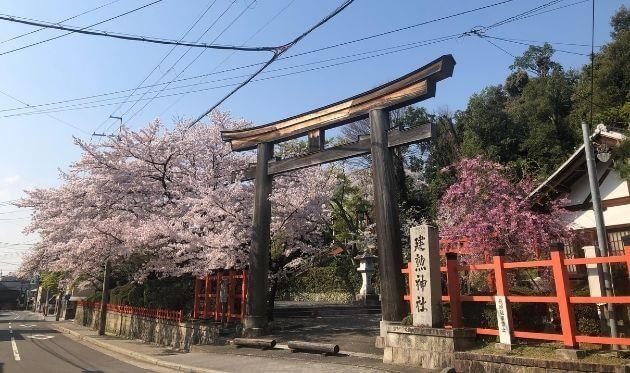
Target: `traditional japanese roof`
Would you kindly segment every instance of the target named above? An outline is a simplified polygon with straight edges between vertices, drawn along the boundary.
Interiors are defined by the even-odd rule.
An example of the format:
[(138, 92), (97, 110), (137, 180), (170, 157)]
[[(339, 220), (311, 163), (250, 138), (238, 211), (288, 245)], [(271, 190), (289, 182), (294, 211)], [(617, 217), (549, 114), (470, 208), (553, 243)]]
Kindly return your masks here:
[[(568, 191), (572, 183), (581, 177), (587, 172), (586, 167), (586, 161), (583, 143), (558, 169), (534, 190), (530, 193), (529, 198), (536, 199), (549, 192), (556, 193), (560, 193)], [(591, 137), (592, 140), (602, 142), (612, 146), (627, 138), (621, 133), (609, 130), (604, 124), (599, 124)]]
[(298, 137), (314, 130), (331, 128), (367, 117), (370, 109), (381, 108), (395, 109), (406, 106), (434, 96), (436, 82), (452, 76), (455, 61), (451, 54), (443, 56), (416, 70), (397, 79), (365, 92), (320, 108), (288, 118), (252, 128), (222, 131), (222, 139), (231, 143), (232, 150), (245, 150), (254, 148), (257, 144), (265, 142), (278, 142)]

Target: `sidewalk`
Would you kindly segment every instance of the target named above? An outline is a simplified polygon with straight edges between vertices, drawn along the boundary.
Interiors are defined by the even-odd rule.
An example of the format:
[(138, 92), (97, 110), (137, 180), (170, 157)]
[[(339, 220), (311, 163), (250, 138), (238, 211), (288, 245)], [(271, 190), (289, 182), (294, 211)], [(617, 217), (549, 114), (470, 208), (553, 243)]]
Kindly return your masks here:
[(191, 353), (181, 352), (135, 340), (122, 339), (111, 336), (98, 336), (97, 331), (68, 322), (51, 323), (51, 327), (82, 341), (88, 344), (142, 361), (176, 370), (192, 372), (233, 373), (246, 371), (255, 372), (308, 372), (341, 373), (368, 372), (366, 373), (386, 372), (405, 373), (429, 371), (417, 368), (405, 367), (384, 364), (378, 359), (345, 355), (335, 356), (326, 356), (292, 352), (284, 349), (264, 350), (241, 348), (230, 346), (194, 346)]

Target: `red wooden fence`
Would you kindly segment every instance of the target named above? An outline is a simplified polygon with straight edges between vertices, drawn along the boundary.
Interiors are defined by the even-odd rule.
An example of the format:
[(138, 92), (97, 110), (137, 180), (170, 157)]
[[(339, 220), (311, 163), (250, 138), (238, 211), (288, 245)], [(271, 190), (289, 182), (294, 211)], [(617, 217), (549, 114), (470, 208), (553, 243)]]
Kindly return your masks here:
[[(217, 273), (219, 274), (208, 275), (204, 278), (197, 278), (195, 281), (195, 292), (194, 299), (193, 318), (198, 319), (213, 319), (218, 322), (224, 318), (229, 322), (243, 319), (245, 314), (245, 305), (247, 293), (247, 276), (245, 271), (231, 271), (227, 274)], [(227, 289), (228, 293), (227, 302), (227, 308), (224, 314), (221, 303), (221, 284), (224, 280), (227, 281)]]
[[(143, 316), (141, 317), (154, 318), (160, 320), (166, 320), (178, 322), (181, 322), (183, 318), (183, 310), (174, 310), (138, 307), (126, 305), (110, 304), (107, 304), (107, 311)], [(100, 302), (95, 302), (79, 301), (79, 303), (83, 308), (96, 309), (100, 309)]]
[[(630, 296), (593, 297), (587, 296), (572, 296), (566, 267), (570, 265), (579, 265), (609, 263), (625, 263), (630, 278), (630, 242), (624, 242), (624, 251), (623, 255), (604, 257), (565, 259), (562, 245), (559, 244), (552, 248), (549, 260), (541, 260), (521, 262), (505, 262), (503, 252), (496, 252), (491, 263), (464, 265), (459, 265), (457, 261), (457, 253), (446, 253), (446, 267), (441, 267), (441, 271), (446, 273), (447, 281), (447, 295), (442, 296), (442, 301), (450, 303), (451, 320), (453, 328), (463, 327), (462, 318), (462, 302), (495, 302), (493, 295), (463, 295), (460, 291), (460, 271), (471, 271), (480, 270), (493, 271), (497, 296), (505, 295), (508, 303), (554, 303), (558, 305), (560, 316), (561, 334), (519, 331), (513, 330), (511, 320), (510, 327), (513, 336), (517, 338), (558, 341), (569, 347), (575, 347), (579, 343), (613, 344), (630, 346), (630, 338), (626, 337), (613, 338), (609, 337), (577, 335), (577, 331), (572, 304), (596, 304), (600, 303), (623, 304), (630, 304)], [(556, 296), (531, 296), (509, 295), (509, 286), (506, 280), (506, 269), (532, 268), (551, 267), (556, 291)], [(476, 328), (477, 334), (499, 336), (498, 329)], [(412, 263), (410, 262), (406, 268), (402, 269), (402, 273), (409, 275)], [(408, 276), (409, 288), (413, 289), (411, 276)], [(404, 300), (411, 300), (411, 295), (405, 295)]]

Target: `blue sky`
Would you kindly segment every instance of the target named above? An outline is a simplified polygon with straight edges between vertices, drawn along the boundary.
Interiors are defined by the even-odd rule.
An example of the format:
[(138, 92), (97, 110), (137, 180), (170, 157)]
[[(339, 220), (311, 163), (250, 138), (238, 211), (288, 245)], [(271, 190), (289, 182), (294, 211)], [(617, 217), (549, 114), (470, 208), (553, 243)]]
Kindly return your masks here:
[[(124, 101), (125, 93), (99, 97), (88, 101), (118, 97), (122, 98), (89, 104), (79, 100), (68, 103), (86, 106), (109, 105), (82, 109), (57, 107), (61, 111), (49, 114), (21, 115), (33, 110), (6, 110), (25, 106), (5, 94), (32, 105), (102, 94), (136, 87), (169, 51), (172, 47), (73, 34), (42, 44), (0, 56), (0, 160), (0, 267), (5, 273), (15, 268), (26, 246), (9, 246), (5, 244), (32, 242), (37, 238), (22, 236), (21, 231), (28, 221), (29, 213), (1, 203), (21, 197), (24, 189), (57, 185), (57, 173), (80, 155), (71, 137), (86, 138), (112, 114), (121, 115), (134, 103), (133, 98), (114, 113), (117, 106), (108, 104)], [(363, 91), (408, 72), (444, 54), (452, 54), (457, 62), (453, 77), (439, 83), (436, 98), (423, 102), (430, 110), (464, 108), (470, 95), (488, 85), (501, 83), (509, 72), (513, 57), (477, 37), (463, 37), (387, 55), (283, 77), (252, 83), (223, 104), (221, 108), (259, 124), (296, 114)], [(194, 41), (225, 11), (200, 41), (241, 45), (260, 29), (247, 45), (278, 45), (288, 41), (339, 5), (341, 0), (217, 0), (184, 39)], [(407, 0), (392, 1), (356, 0), (349, 8), (290, 50), (291, 55), (399, 28), (500, 1), (445, 0), (441, 1)], [(278, 61), (271, 69), (287, 67), (396, 46), (463, 32), (479, 26), (488, 25), (550, 1), (515, 0), (492, 8), (341, 47)], [(583, 44), (590, 44), (591, 1), (565, 0), (552, 7), (567, 7), (494, 28), (488, 35), (504, 38)], [(208, 0), (164, 0), (142, 10), (100, 25), (96, 29), (178, 40), (212, 2)], [(144, 84), (154, 83), (164, 73), (164, 81), (211, 73), (215, 75), (172, 84), (168, 87), (234, 77), (251, 72), (254, 68), (218, 73), (223, 70), (264, 61), (269, 56), (264, 53), (206, 51), (192, 63), (200, 50), (191, 50), (170, 70), (187, 48), (178, 46)], [(84, 27), (151, 2), (147, 0), (49, 1), (1, 1), (0, 13), (53, 22), (57, 22), (104, 4), (108, 5), (65, 23)], [(168, 123), (175, 117), (196, 117), (228, 91), (230, 86), (153, 100), (132, 119), (132, 114), (149, 100), (141, 101), (123, 117), (127, 125), (137, 129), (158, 116)], [(3, 42), (11, 37), (32, 31), (33, 27), (0, 21), (0, 53), (61, 34), (58, 30), (44, 30), (15, 40)], [(596, 2), (596, 45), (610, 40), (609, 18), (617, 8), (629, 2), (601, 0)], [(586, 56), (558, 52), (555, 58), (567, 68), (579, 67), (588, 60)], [(235, 83), (238, 79), (229, 80), (163, 91), (168, 94)], [(499, 41), (494, 41), (511, 54), (520, 55), (527, 46)], [(555, 44), (555, 48), (587, 54), (589, 47)], [(354, 57), (263, 75), (268, 76), (359, 58)], [(98, 131), (116, 129), (116, 120), (109, 120)]]

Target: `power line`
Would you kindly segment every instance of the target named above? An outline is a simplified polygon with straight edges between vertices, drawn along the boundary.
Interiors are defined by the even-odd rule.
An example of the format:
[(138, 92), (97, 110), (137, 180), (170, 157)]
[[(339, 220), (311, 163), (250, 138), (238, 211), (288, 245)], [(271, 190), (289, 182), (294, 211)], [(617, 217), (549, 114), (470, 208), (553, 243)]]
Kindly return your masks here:
[[(513, 39), (503, 38), (494, 36), (484, 35), (481, 37), (488, 39), (494, 39), (503, 41), (516, 44), (527, 46), (531, 46), (533, 44), (523, 42)], [(566, 50), (554, 48), (554, 51), (570, 54), (578, 55), (583, 56), (588, 56), (589, 54)]]
[[(89, 133), (79, 127), (59, 118), (54, 116), (47, 113), (45, 114), (52, 119), (57, 121), (63, 124), (79, 131), (85, 134), (89, 135)], [(14, 96), (11, 95), (4, 91), (0, 90), (0, 94), (1, 94), (27, 106), (27, 107), (31, 107), (31, 105), (24, 101), (19, 99)]]
[[(550, 41), (526, 39), (513, 38), (509, 38), (508, 40), (513, 41), (517, 41), (527, 43), (541, 44), (548, 43), (554, 45), (579, 46), (577, 47), (588, 47), (592, 46), (590, 44), (580, 43), (566, 42)], [(600, 44), (595, 46), (597, 48), (601, 48)]]
[[(216, 42), (219, 38), (239, 20), (245, 13), (257, 0), (252, 0), (222, 31), (213, 39), (212, 43)], [(193, 64), (198, 60), (205, 51), (206, 50), (201, 50), (195, 58), (186, 65), (167, 85), (163, 86), (161, 90), (155, 95), (157, 96), (166, 89), (174, 80), (178, 78)], [(153, 100), (153, 98), (145, 103), (142, 107), (134, 112), (130, 117), (127, 122), (131, 121), (134, 117), (144, 110)], [(276, 47), (273, 51), (274, 55), (281, 47)], [(236, 0), (234, 0), (230, 6), (236, 2)]]
[[(478, 11), (507, 3), (514, 0), (508, 0), (495, 3), (461, 12), (430, 20), (421, 22), (416, 24), (376, 34), (328, 46), (278, 58), (278, 60), (283, 60), (297, 57), (322, 51), (347, 45), (406, 30), (435, 22)], [(203, 74), (171, 81), (176, 82), (190, 80), (226, 72), (234, 71), (262, 65), (265, 62), (260, 62), (236, 67), (219, 71), (215, 73)], [(34, 107), (51, 105), (86, 99), (94, 98), (126, 92), (132, 91), (135, 89), (126, 89), (100, 94), (71, 99), (52, 102), (38, 105), (34, 105)], [(168, 83), (160, 83), (143, 86), (138, 89), (141, 89), (170, 84)], [(4, 111), (24, 109), (24, 108), (1, 109), (0, 112)]]
[[(126, 99), (115, 108), (112, 112), (107, 119), (106, 119), (93, 131), (95, 132), (99, 130), (110, 118), (116, 114), (116, 113), (129, 99), (149, 78), (161, 65), (172, 53), (175, 50), (176, 46), (173, 46), (164, 56), (158, 63), (131, 92)], [(215, 4), (217, 0), (213, 0), (197, 18), (192, 24), (180, 38), (180, 41), (184, 39)]]
[(274, 52), (274, 54), (268, 61), (249, 77), (237, 86), (222, 98), (190, 124), (186, 128), (190, 128), (202, 119), (218, 106), (251, 81), (270, 65), (278, 59), (283, 54), (300, 41), (312, 32), (329, 21), (331, 19), (341, 12), (354, 2), (354, 0), (347, 0), (332, 12), (317, 23), (287, 44), (286, 44), (279, 50)]
[[(426, 43), (433, 44), (435, 40), (445, 39), (445, 41), (454, 36), (462, 36), (462, 34), (471, 34), (469, 33), (456, 34), (438, 38), (395, 46), (386, 48), (323, 60), (265, 71), (265, 73), (289, 69), (356, 56), (407, 46), (412, 47), (393, 51), (390, 53), (382, 53), (378, 55), (337, 64), (330, 65), (315, 69), (310, 69), (297, 72), (295, 73), (302, 73), (345, 64), (349, 63), (400, 52), (405, 50), (422, 46)], [(32, 112), (27, 112), (4, 116), (4, 117), (41, 114), (48, 112), (58, 112), (85, 109), (114, 105), (119, 104), (116, 102), (108, 104), (79, 107), (87, 104), (108, 101), (122, 98), (121, 96), (111, 98), (61, 107)], [(63, 103), (67, 102), (71, 102), (100, 97), (131, 91), (130, 89), (101, 94), (37, 105), (33, 105), (33, 107), (40, 107)], [(223, 70), (212, 73), (174, 80), (175, 81), (184, 81), (196, 78), (228, 72), (261, 65), (261, 63), (256, 63)], [(167, 95), (157, 96), (156, 98), (179, 96), (186, 94), (233, 86), (237, 84), (228, 84), (219, 86)], [(170, 88), (168, 90), (178, 89), (205, 84), (233, 79), (248, 76), (246, 75), (231, 77), (187, 85)], [(296, 74), (292, 73), (290, 74), (284, 74), (263, 79), (257, 79), (253, 81), (267, 80)], [(142, 86), (141, 88), (147, 88), (167, 84), (167, 83)], [(5, 109), (0, 111), (9, 111), (22, 110), (26, 108), (14, 108), (10, 109)], [(281, 60), (295, 57), (299, 55), (290, 55), (277, 59)], [(513, 21), (520, 20), (515, 18)], [(70, 108), (67, 110), (62, 108)]]
[[(58, 25), (70, 20), (77, 18), (95, 11), (107, 6), (111, 5), (120, 1), (121, 0), (115, 0), (110, 2), (91, 9), (75, 15), (64, 19), (54, 24)], [(41, 28), (25, 33), (0, 41), (0, 44), (4, 44), (4, 43), (19, 39), (26, 36), (39, 32), (46, 29), (46, 27), (41, 27)]]
[[(205, 36), (223, 17), (232, 7), (237, 0), (233, 0), (223, 11), (204, 31), (197, 39), (197, 41), (201, 40)], [(193, 48), (188, 48), (155, 82), (160, 82), (168, 73), (172, 71), (175, 67)], [(139, 103), (140, 99), (143, 99), (145, 95), (149, 93), (149, 91), (145, 91), (138, 100), (137, 100), (121, 115), (124, 117)], [(203, 49), (193, 60), (194, 62), (198, 57), (206, 51)], [(167, 87), (169, 85), (173, 82), (173, 79), (169, 80), (171, 81), (165, 83)], [(149, 102), (156, 98), (154, 96)], [(213, 42), (217, 40), (214, 38)], [(132, 117), (135, 116), (136, 112)], [(127, 118), (127, 123), (129, 120)], [(108, 127), (106, 130), (110, 129)], [(179, 76), (180, 72), (177, 76)]]
[(403, 27), (367, 36), (352, 40), (331, 45), (292, 55), (289, 57), (295, 57), (318, 52), (347, 45), (352, 44), (395, 33), (408, 30), (429, 24), (464, 15), (501, 5), (514, 1), (515, 0), (507, 0), (472, 9), (429, 20)]
[[(588, 0), (581, 0), (577, 1), (550, 9), (545, 9), (551, 6), (555, 5), (565, 0), (555, 0), (520, 14), (516, 16), (509, 18), (515, 18), (508, 21), (506, 20), (500, 21), (493, 25), (486, 27), (485, 30), (491, 29), (513, 21), (521, 20), (532, 17), (537, 16), (548, 13), (554, 11), (581, 4), (590, 1)], [(537, 8), (539, 8), (538, 11), (532, 12)]]
[[(291, 0), (277, 12), (241, 44), (245, 45), (254, 38), (274, 21), (292, 5), (296, 0)], [(210, 71), (210, 74), (214, 73), (214, 72), (233, 56), (237, 52), (233, 51), (230, 55), (227, 56), (218, 64)], [(182, 95), (173, 102), (173, 103), (169, 105), (162, 111), (158, 115), (159, 118), (166, 112), (179, 102), (180, 102), (183, 97)]]
[[(60, 25), (56, 23), (52, 23), (35, 20), (31, 20), (21, 17), (5, 15), (0, 15), (0, 20), (40, 27), (48, 29), (54, 29), (66, 31), (70, 31), (67, 35), (71, 33), (75, 33), (112, 38), (125, 40), (158, 44), (180, 46), (185, 46), (197, 48), (245, 51), (253, 52), (268, 51), (273, 51), (275, 47), (249, 47), (243, 46), (221, 45), (180, 41), (169, 39), (156, 38), (145, 36), (134, 36), (127, 34), (95, 30), (89, 30), (89, 26), (84, 28)], [(29, 47), (28, 46), (19, 48), (0, 54), (3, 55)], [(33, 44), (34, 46), (42, 42)]]
[[(152, 2), (144, 5), (123, 13), (107, 19), (76, 30), (71, 31), (48, 39), (43, 40), (4, 52), (0, 53), (0, 56), (4, 55), (18, 51), (54, 40), (58, 39), (65, 36), (81, 31), (85, 30), (90, 28), (113, 20), (122, 17), (158, 3), (163, 0), (156, 0)], [(3, 16), (7, 20), (12, 21), (11, 17)]]
[(520, 17), (526, 16), (533, 13), (537, 11), (559, 3), (565, 0), (554, 0), (549, 2), (528, 10), (520, 13), (516, 15), (509, 17), (494, 23), (486, 27), (486, 29), (489, 29), (500, 26), (506, 23), (512, 22)]
[[(354, 57), (368, 55), (367, 57), (359, 58), (309, 69), (253, 80), (254, 82), (267, 80), (314, 71), (361, 61), (392, 54), (453, 39), (462, 35), (461, 33), (426, 40), (389, 47), (327, 59), (301, 64), (282, 67), (265, 71), (263, 74), (287, 70)], [(55, 112), (68, 111), (98, 107), (116, 105), (117, 102), (101, 105), (82, 107), (80, 106), (85, 104), (97, 103), (124, 98), (121, 96), (111, 98), (58, 107), (53, 109), (34, 112), (21, 113), (3, 116), (4, 117), (46, 113), (47, 112)], [(241, 78), (248, 77), (250, 74), (243, 74), (224, 78), (201, 82), (169, 88), (168, 90), (172, 90), (225, 81)], [(235, 83), (202, 89), (182, 92), (166, 95), (156, 97), (159, 98), (179, 96), (186, 94), (195, 93), (215, 89), (228, 87), (237, 85), (239, 83)], [(383, 53), (377, 52), (390, 51)], [(68, 108), (68, 110), (63, 109)]]

